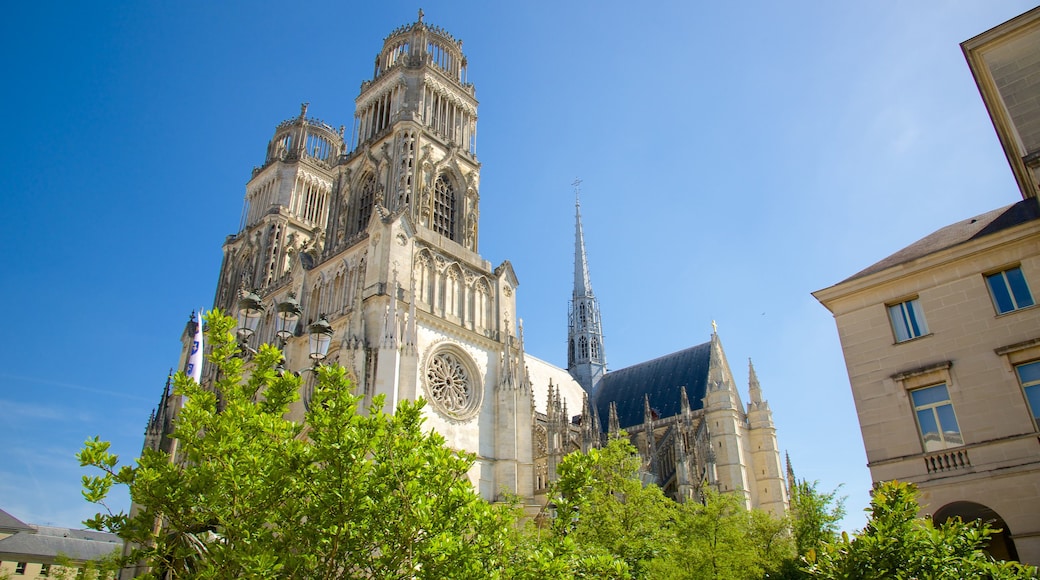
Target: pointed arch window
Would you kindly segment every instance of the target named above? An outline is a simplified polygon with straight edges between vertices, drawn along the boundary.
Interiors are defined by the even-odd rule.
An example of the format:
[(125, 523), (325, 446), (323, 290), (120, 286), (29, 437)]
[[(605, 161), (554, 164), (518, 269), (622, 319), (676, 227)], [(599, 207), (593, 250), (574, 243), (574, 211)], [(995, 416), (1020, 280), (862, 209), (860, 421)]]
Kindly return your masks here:
[(457, 196), (454, 187), (444, 175), (439, 175), (436, 181), (434, 188), (433, 228), (435, 232), (456, 241), (456, 200)]
[(367, 226), (373, 210), (375, 198), (376, 182), (375, 177), (372, 173), (368, 173), (362, 179), (360, 183), (356, 200), (356, 207), (355, 222), (351, 231), (351, 235), (355, 234), (363, 230)]
[(582, 336), (583, 337), (579, 337), (578, 343), (579, 347), (579, 359), (589, 359), (589, 346), (588, 341), (586, 337)]

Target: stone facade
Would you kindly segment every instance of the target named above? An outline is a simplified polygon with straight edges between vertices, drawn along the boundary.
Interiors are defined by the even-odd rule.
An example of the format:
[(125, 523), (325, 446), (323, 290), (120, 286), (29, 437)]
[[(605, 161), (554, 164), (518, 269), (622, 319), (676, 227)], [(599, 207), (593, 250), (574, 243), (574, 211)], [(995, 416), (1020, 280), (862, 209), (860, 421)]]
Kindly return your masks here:
[[(563, 455), (603, 443), (606, 431), (589, 403), (607, 374), (598, 307), (589, 282), (579, 213), (575, 246), (582, 256), (577, 268), (572, 330), (581, 324), (581, 341), (574, 334), (566, 370), (526, 354), (516, 300), (519, 279), (508, 260), (494, 267), (478, 254), (480, 174), (475, 145), (477, 103), (460, 43), (444, 30), (424, 23), (421, 13), (418, 22), (396, 29), (384, 40), (372, 80), (362, 83), (351, 134), (307, 116), (307, 109), (276, 127), (264, 160), (247, 183), (241, 230), (227, 238), (213, 306), (233, 313), (243, 292), (255, 293), (265, 309), (252, 343), (275, 342), (278, 305), (298, 300), (303, 314), (283, 346), (289, 370), (310, 367), (307, 327), (323, 318), (335, 329), (327, 359), (348, 367), (366, 403), (381, 394), (389, 411), (401, 400), (427, 399), (426, 424), (444, 436), (448, 444), (477, 457), (469, 476), (482, 496), (492, 501), (507, 492), (537, 509)], [(713, 388), (723, 391), (717, 430), (704, 420), (715, 407), (705, 407), (702, 392), (680, 412), (649, 424), (657, 444), (648, 461), (672, 466), (658, 481), (672, 486), (676, 498), (693, 497), (703, 485), (744, 492), (750, 507), (766, 494), (775, 499), (761, 503), (780, 514), (787, 508), (771, 416), (758, 390), (746, 412), (737, 394), (717, 336), (712, 335)], [(163, 448), (178, 402), (167, 391), (149, 423), (146, 447)], [(313, 386), (307, 384), (291, 417), (302, 419)], [(723, 475), (716, 477), (713, 457), (723, 457)], [(637, 438), (641, 422), (625, 424)], [(187, 345), (194, 331), (190, 324), (184, 336)], [(675, 398), (683, 384), (669, 385)], [(203, 385), (213, 378), (203, 371)]]
[[(1040, 213), (1033, 183), (1020, 181), (1022, 201), (943, 228), (835, 286), (813, 293), (835, 316), (873, 480), (898, 480), (916, 483), (921, 489), (922, 512), (942, 521), (953, 516), (991, 521), (1005, 531), (990, 547), (995, 556), (1040, 564), (1040, 436), (1036, 419), (1040, 406), (1040, 364), (1040, 311), (1034, 303), (1040, 288)], [(1024, 54), (1001, 53), (999, 62), (1039, 62), (1038, 37), (1039, 8), (964, 44), (971, 65), (998, 61), (973, 55), (974, 46), (1017, 46)], [(1001, 44), (1000, 35), (1021, 39), (1023, 34), (1032, 35), (1034, 42)], [(1007, 71), (976, 72), (976, 78), (1006, 78)], [(984, 97), (1009, 96), (1007, 92), (994, 93), (979, 84)], [(1040, 102), (1039, 85), (1033, 84), (1031, 102)], [(1003, 143), (1016, 140), (998, 124)], [(1002, 103), (986, 101), (992, 112), (1003, 107)], [(1033, 113), (1009, 118), (1017, 123)]]

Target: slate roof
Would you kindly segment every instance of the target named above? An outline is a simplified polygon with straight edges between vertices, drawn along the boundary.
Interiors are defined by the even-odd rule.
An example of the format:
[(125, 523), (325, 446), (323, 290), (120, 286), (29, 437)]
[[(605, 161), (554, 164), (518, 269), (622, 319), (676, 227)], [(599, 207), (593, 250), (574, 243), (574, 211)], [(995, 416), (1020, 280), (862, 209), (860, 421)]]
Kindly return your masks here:
[(844, 280), (845, 282), (866, 276), (925, 256), (960, 244), (1002, 231), (1027, 222), (1040, 219), (1040, 205), (1037, 198), (1028, 198), (1016, 203), (949, 225), (933, 233)]
[(21, 531), (0, 541), (0, 554), (24, 555), (51, 558), (61, 555), (80, 561), (90, 560), (109, 555), (121, 548), (123, 541), (113, 534), (86, 530), (75, 530), (66, 528), (43, 526), (31, 526), (28, 531)]
[(609, 419), (609, 405), (612, 400), (616, 404), (620, 428), (625, 428), (642, 424), (644, 419), (644, 395), (649, 395), (650, 406), (657, 414), (657, 418), (666, 418), (679, 414), (681, 410), (681, 388), (685, 386), (691, 410), (702, 409), (706, 390), (712, 343), (708, 342), (693, 347), (609, 373), (605, 375), (591, 402), (596, 408), (603, 428), (607, 427)]
[(0, 531), (11, 533), (31, 529), (28, 525), (13, 516), (0, 508)]

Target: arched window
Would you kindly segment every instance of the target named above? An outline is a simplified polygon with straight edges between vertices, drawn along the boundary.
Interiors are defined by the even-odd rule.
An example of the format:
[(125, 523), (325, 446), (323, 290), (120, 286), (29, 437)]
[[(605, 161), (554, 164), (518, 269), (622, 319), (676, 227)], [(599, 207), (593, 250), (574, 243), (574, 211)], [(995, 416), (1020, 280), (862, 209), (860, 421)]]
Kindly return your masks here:
[(597, 359), (600, 357), (599, 348), (599, 343), (597, 338), (593, 337), (591, 341), (591, 355), (593, 359)]
[(456, 242), (456, 193), (454, 187), (443, 174), (437, 178), (434, 188), (433, 228), (436, 232)]
[(457, 267), (451, 266), (445, 270), (445, 280), (444, 313), (447, 315), (461, 317), (462, 313), (459, 308), (461, 301), (461, 293), (462, 277)]
[(589, 359), (589, 347), (588, 342), (586, 337), (582, 336), (583, 337), (579, 337), (579, 359)]
[(355, 200), (356, 206), (355, 221), (349, 235), (353, 235), (361, 231), (367, 226), (373, 210), (375, 197), (376, 182), (375, 177), (372, 173), (367, 173), (361, 180)]

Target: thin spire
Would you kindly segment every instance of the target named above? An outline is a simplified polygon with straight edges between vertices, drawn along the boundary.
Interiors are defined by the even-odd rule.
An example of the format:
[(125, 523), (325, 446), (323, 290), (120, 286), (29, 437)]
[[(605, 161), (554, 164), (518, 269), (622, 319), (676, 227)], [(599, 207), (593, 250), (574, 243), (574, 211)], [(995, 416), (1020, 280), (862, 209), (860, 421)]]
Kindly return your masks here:
[(761, 387), (750, 356), (748, 360), (749, 370), (749, 396), (751, 404), (759, 404), (763, 402)]
[(617, 437), (620, 431), (619, 420), (617, 413), (616, 403), (611, 400), (609, 407), (608, 432), (611, 437)]
[(581, 179), (576, 179), (573, 183), (575, 195), (576, 217), (574, 285), (574, 299), (593, 295), (591, 285), (581, 219), (580, 208), (580, 189)]
[(575, 379), (588, 393), (593, 394), (606, 373), (606, 361), (603, 335), (598, 302), (592, 290), (580, 211), (580, 178), (574, 181), (576, 215), (574, 269), (574, 283), (571, 302), (569, 307), (568, 352), (568, 370)]

